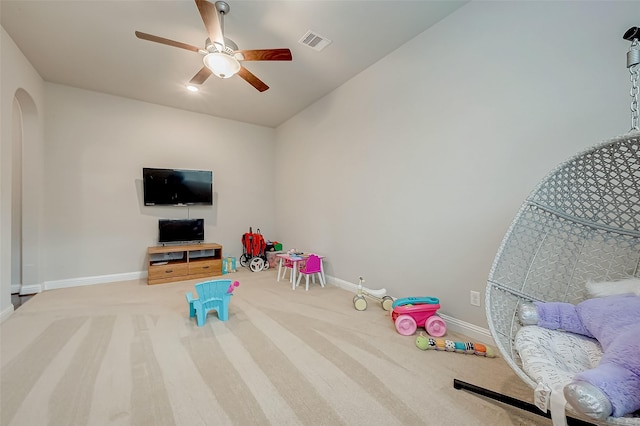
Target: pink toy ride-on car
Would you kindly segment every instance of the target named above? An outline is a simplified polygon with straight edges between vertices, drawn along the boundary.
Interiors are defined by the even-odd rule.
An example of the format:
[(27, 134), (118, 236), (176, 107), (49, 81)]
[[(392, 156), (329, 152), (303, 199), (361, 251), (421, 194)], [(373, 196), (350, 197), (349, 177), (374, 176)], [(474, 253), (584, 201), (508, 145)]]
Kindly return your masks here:
[(419, 326), (425, 328), (428, 334), (434, 337), (442, 337), (446, 332), (446, 324), (436, 313), (440, 306), (439, 299), (432, 297), (410, 297), (398, 299), (392, 305), (393, 310), (391, 314), (392, 319), (399, 334), (404, 335), (413, 335)]

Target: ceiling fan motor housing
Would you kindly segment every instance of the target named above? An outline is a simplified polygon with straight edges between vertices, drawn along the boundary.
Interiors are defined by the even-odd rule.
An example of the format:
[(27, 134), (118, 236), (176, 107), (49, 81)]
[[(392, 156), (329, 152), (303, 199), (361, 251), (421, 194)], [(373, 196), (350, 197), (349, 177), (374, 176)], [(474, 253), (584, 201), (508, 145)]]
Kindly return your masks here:
[(205, 48), (209, 53), (220, 52), (226, 53), (232, 55), (233, 55), (234, 51), (238, 50), (238, 47), (236, 43), (230, 39), (226, 37), (224, 37), (225, 46), (224, 47), (217, 43), (211, 42), (210, 38), (207, 38), (205, 42)]

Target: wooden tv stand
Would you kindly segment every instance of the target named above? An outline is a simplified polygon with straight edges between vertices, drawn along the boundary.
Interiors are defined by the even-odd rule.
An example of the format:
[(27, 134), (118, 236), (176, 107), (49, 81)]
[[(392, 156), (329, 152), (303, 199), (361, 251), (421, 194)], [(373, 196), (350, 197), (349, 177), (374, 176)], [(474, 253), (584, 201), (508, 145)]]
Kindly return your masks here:
[(173, 245), (148, 247), (147, 253), (148, 273), (148, 284), (151, 285), (193, 279), (210, 277), (222, 274), (222, 245), (214, 243), (201, 243), (203, 244)]

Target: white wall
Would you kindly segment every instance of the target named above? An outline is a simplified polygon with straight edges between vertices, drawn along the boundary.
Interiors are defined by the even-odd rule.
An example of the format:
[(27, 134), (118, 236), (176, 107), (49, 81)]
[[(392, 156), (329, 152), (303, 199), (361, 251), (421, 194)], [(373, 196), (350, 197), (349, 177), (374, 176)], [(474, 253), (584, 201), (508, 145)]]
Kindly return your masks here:
[(629, 43), (621, 38), (628, 27), (637, 26), (638, 2), (471, 2), (278, 128), (276, 161), (277, 205), (277, 233), (287, 246), (308, 249), (327, 255), (326, 273), (355, 284), (362, 274), (371, 288), (386, 287), (392, 296), (439, 296), (444, 314), (486, 328), (484, 309), (469, 306), (470, 289), (484, 293), (486, 280), (499, 243), (524, 198), (552, 168), (578, 151), (629, 130), (629, 75), (625, 65)]
[[(275, 200), (273, 195), (275, 130), (98, 93), (47, 83), (45, 111), (46, 154), (45, 175), (45, 237), (43, 241), (46, 275), (47, 287), (61, 286), (70, 279), (146, 271), (145, 259), (147, 246), (157, 245), (158, 218), (205, 218), (205, 240), (222, 244), (224, 256), (238, 256), (242, 253), (241, 236), (251, 226), (261, 229), (266, 238), (273, 238)], [(214, 205), (186, 207), (145, 207), (142, 196), (142, 167), (213, 170), (214, 176)]]

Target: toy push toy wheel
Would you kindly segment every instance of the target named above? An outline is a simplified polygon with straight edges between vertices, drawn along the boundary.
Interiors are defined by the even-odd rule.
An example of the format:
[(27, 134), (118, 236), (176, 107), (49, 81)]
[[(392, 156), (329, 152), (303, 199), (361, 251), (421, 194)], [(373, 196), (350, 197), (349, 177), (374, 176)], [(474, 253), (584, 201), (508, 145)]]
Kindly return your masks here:
[(381, 304), (382, 304), (382, 308), (386, 311), (390, 311), (392, 310), (393, 298), (389, 296), (383, 296)]
[(364, 296), (360, 295), (356, 295), (353, 299), (354, 308), (359, 311), (362, 311), (366, 310), (367, 306), (367, 302)]
[(428, 334), (435, 337), (443, 337), (446, 333), (446, 324), (442, 318), (437, 315), (433, 315), (426, 320), (425, 324), (425, 328)]
[(396, 318), (395, 323), (396, 329), (399, 334), (406, 336), (414, 334), (417, 328), (417, 324), (415, 320), (409, 315), (400, 315)]
[(262, 258), (258, 257), (254, 257), (250, 262), (249, 266), (252, 271), (254, 272), (258, 272), (262, 270), (264, 266), (264, 261)]

